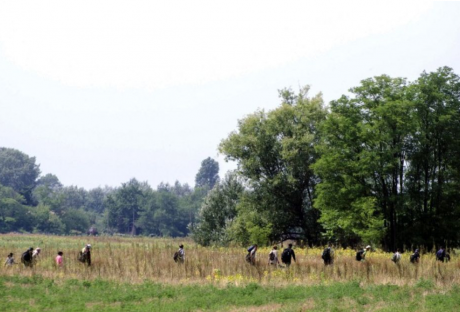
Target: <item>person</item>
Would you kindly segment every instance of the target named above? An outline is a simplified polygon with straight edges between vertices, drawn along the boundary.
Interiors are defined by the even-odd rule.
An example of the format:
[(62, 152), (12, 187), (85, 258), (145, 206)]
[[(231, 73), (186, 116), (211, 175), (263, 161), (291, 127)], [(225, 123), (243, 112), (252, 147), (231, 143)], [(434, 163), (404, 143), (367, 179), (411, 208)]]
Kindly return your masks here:
[(282, 262), (288, 267), (291, 265), (291, 259), (295, 259), (294, 260), (296, 263), (296, 259), (294, 250), (292, 248), (292, 244), (291, 242), (288, 246), (288, 248), (284, 249), (282, 254), (281, 257)]
[(33, 252), (33, 248), (31, 246), (28, 250), (23, 253), (21, 257), (21, 261), (24, 265), (26, 267), (32, 267), (33, 265), (32, 256)]
[(256, 263), (256, 254), (258, 247), (256, 243), (248, 248), (248, 254), (246, 256), (246, 261), (252, 265), (255, 265)]
[(398, 248), (395, 253), (393, 255), (391, 259), (394, 263), (398, 264), (401, 259), (401, 256), (400, 251)]
[(277, 247), (275, 244), (272, 249), (270, 253), (269, 252), (269, 257), (268, 264), (270, 265), (274, 265), (275, 267), (279, 266), (279, 261), (277, 251)]
[(79, 258), (78, 260), (83, 263), (85, 263), (89, 266), (91, 266), (91, 244), (87, 244), (80, 252), (79, 254)]
[(361, 257), (361, 261), (366, 261), (366, 256), (371, 250), (371, 245), (367, 245), (365, 249), (364, 249)]
[(32, 256), (32, 260), (34, 264), (36, 264), (38, 260), (39, 254), (40, 256), (41, 248), (37, 247), (34, 251), (33, 249)]
[[(436, 252), (436, 260), (442, 262), (444, 262), (446, 259), (447, 261), (446, 252), (443, 247), (439, 247), (441, 248)], [(449, 259), (450, 261), (450, 257), (449, 255)]]
[(331, 265), (333, 262), (333, 251), (331, 247), (331, 245), (327, 245), (329, 246), (325, 248), (322, 253), (322, 258), (324, 262), (325, 265)]
[(4, 264), (4, 266), (10, 266), (14, 264), (16, 264), (16, 262), (14, 260), (13, 253), (9, 253), (11, 254), (8, 254), (7, 258)]
[(417, 250), (416, 248), (414, 252), (410, 257), (410, 262), (413, 263), (419, 263), (420, 256), (418, 248)]
[(179, 250), (175, 253), (174, 258), (175, 262), (182, 263), (184, 263), (185, 259), (185, 253), (183, 244), (182, 243), (179, 247)]
[(63, 265), (63, 253), (64, 252), (60, 251), (57, 254), (57, 255), (55, 259), (56, 265), (59, 267)]

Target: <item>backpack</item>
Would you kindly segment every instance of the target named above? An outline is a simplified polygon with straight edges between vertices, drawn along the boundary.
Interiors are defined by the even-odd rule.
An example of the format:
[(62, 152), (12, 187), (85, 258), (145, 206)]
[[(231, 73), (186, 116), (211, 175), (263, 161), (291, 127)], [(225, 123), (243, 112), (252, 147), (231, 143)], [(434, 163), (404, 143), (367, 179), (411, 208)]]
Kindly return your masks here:
[(415, 254), (411, 254), (413, 255), (410, 255), (410, 261), (411, 263), (415, 263)]
[(326, 248), (323, 252), (322, 255), (322, 259), (325, 260), (329, 260), (331, 257), (330, 252), (330, 248)]
[(439, 260), (444, 260), (445, 254), (445, 250), (439, 250), (436, 254), (436, 258)]
[(252, 246), (248, 247), (247, 251), (248, 251), (249, 254), (254, 248), (254, 245), (250, 245)]
[(28, 262), (31, 260), (26, 258), (30, 258), (29, 251), (27, 251), (25, 252), (21, 255), (21, 262), (24, 263)]
[(275, 259), (275, 255), (273, 251), (271, 251), (269, 255), (269, 259), (270, 261), (274, 261)]
[(291, 260), (291, 252), (289, 248), (285, 248), (281, 256), (281, 259), (283, 263), (289, 263)]
[(364, 251), (365, 250), (359, 250), (356, 254), (356, 259), (357, 261), (361, 261), (363, 257), (362, 258)]
[(173, 256), (173, 260), (176, 262), (178, 262), (179, 258), (179, 251), (176, 251)]
[(86, 255), (81, 251), (79, 251), (78, 258), (77, 257), (78, 261), (79, 261), (84, 263), (86, 260)]

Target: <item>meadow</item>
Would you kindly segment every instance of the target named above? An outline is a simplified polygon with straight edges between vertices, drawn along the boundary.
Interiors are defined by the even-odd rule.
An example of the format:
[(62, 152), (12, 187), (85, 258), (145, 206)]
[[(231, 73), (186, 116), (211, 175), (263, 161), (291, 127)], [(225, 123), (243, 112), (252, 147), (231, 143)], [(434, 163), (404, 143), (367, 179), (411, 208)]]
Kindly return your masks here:
[[(375, 311), (401, 311), (410, 308), (425, 311), (455, 311), (460, 309), (460, 259), (454, 254), (450, 263), (437, 263), (433, 254), (423, 254), (418, 265), (410, 264), (409, 253), (405, 253), (399, 266), (390, 261), (391, 254), (376, 250), (370, 254), (364, 263), (354, 260), (355, 250), (336, 248), (334, 265), (325, 268), (320, 256), (322, 248), (295, 248), (297, 261), (289, 269), (272, 267), (267, 264), (270, 248), (259, 248), (257, 266), (251, 266), (244, 262), (245, 248), (205, 248), (186, 240), (139, 237), (73, 237), (10, 234), (0, 236), (0, 255), (5, 257), (12, 251), (18, 263), (21, 253), (29, 247), (40, 247), (42, 251), (38, 264), (31, 269), (18, 265), (2, 267), (0, 275), (0, 311), (79, 311), (86, 310), (109, 311), (201, 311), (350, 311), (354, 310)], [(92, 267), (87, 267), (77, 261), (77, 253), (88, 243), (92, 244)], [(182, 265), (176, 264), (172, 258), (180, 243), (185, 244), (186, 260)], [(54, 259), (58, 251), (64, 251), (64, 267), (55, 267)]]

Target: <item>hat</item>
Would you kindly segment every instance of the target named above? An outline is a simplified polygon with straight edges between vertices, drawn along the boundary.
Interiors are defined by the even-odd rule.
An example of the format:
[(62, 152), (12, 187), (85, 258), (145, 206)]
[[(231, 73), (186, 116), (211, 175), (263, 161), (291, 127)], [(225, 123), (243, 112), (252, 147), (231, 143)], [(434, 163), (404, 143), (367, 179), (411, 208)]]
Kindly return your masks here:
[(91, 248), (91, 244), (87, 244), (86, 247), (90, 249)]
[(420, 251), (417, 249), (415, 249), (416, 254), (418, 252)]
[(32, 251), (33, 251), (33, 247), (31, 247), (27, 250)]
[(37, 247), (36, 249), (37, 251), (41, 251), (41, 248)]
[(370, 249), (371, 247), (372, 246), (368, 245), (367, 244), (366, 249)]

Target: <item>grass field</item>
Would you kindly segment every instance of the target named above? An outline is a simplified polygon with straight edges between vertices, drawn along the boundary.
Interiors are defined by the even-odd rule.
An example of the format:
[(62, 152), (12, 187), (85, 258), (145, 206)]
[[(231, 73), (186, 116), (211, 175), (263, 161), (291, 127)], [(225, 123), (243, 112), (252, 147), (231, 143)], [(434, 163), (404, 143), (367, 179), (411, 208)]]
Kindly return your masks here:
[[(417, 266), (410, 263), (408, 254), (404, 254), (400, 266), (390, 261), (391, 254), (380, 252), (372, 252), (365, 263), (354, 261), (354, 250), (336, 250), (336, 260), (333, 266), (325, 268), (320, 257), (321, 249), (307, 248), (295, 248), (298, 262), (289, 269), (274, 269), (267, 265), (269, 248), (259, 249), (257, 266), (253, 267), (244, 262), (245, 248), (203, 248), (190, 241), (167, 239), (103, 237), (67, 237), (32, 235), (1, 235), (0, 240), (0, 253), (5, 259), (8, 252), (13, 252), (18, 263), (21, 253), (29, 247), (41, 247), (42, 253), (38, 264), (32, 269), (17, 265), (10, 267), (2, 267), (0, 277), (0, 311), (81, 311), (85, 310), (112, 311), (308, 311), (399, 311), (407, 310), (436, 311), (460, 311), (460, 260), (454, 254), (450, 263), (436, 263), (433, 255), (424, 255)], [(76, 260), (78, 252), (87, 242), (93, 245), (93, 265), (87, 268)], [(171, 258), (181, 241), (185, 244), (186, 262), (178, 266)], [(61, 269), (54, 266), (54, 258), (58, 250), (64, 251), (64, 265)]]

